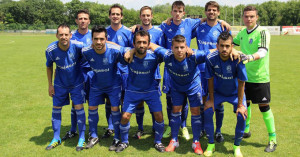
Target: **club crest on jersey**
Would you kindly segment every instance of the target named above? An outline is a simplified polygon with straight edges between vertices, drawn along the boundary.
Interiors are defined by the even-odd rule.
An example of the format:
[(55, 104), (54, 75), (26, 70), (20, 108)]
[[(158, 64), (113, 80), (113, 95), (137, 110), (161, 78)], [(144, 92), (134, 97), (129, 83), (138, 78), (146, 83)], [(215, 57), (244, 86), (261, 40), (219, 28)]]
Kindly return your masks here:
[(184, 65), (183, 69), (185, 72), (188, 71), (188, 66), (186, 65)]
[(219, 32), (218, 31), (214, 31), (213, 34), (214, 38), (215, 37), (219, 36)]
[(110, 35), (107, 35), (107, 38), (110, 38)]
[(232, 73), (232, 70), (230, 65), (229, 65), (226, 67), (227, 73)]
[(90, 43), (91, 42), (90, 38), (87, 38), (86, 41), (86, 43)]
[(103, 58), (103, 64), (106, 65), (108, 64), (108, 59), (107, 58)]
[(185, 32), (185, 29), (184, 28), (180, 28), (181, 35), (182, 34), (186, 33)]
[(148, 66), (148, 61), (144, 61), (143, 64), (143, 65), (146, 69)]
[(70, 59), (75, 59), (74, 54), (72, 53), (70, 53), (69, 56)]
[(249, 40), (249, 44), (252, 44), (253, 43), (253, 39), (252, 38)]
[(122, 36), (118, 35), (117, 38), (119, 42), (122, 42)]
[(150, 42), (152, 39), (152, 35), (150, 33)]
[(169, 41), (167, 42), (172, 42), (172, 39), (168, 39), (170, 38), (166, 39)]

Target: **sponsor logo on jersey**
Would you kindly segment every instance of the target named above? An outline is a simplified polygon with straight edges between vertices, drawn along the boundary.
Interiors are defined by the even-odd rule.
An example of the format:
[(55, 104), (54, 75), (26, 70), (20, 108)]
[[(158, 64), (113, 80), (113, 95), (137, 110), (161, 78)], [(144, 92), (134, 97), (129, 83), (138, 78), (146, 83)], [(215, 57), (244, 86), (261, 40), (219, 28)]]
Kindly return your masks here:
[(230, 65), (229, 65), (226, 67), (227, 73), (232, 73), (232, 70)]
[(249, 44), (252, 44), (253, 43), (253, 39), (252, 38), (249, 40)]
[(106, 65), (108, 64), (108, 59), (107, 58), (103, 58), (103, 64)]
[(213, 67), (216, 69), (220, 67), (217, 65)]
[(94, 62), (95, 60), (93, 58), (89, 61)]
[(55, 60), (60, 60), (59, 56), (58, 58), (57, 56)]
[(185, 34), (185, 29), (184, 28), (180, 28), (180, 30), (181, 34)]

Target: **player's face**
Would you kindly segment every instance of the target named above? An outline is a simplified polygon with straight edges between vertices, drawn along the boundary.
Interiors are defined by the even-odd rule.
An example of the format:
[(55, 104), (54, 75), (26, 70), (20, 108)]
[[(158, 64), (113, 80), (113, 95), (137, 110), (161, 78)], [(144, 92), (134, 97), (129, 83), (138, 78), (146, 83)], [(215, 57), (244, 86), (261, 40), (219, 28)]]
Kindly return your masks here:
[(174, 22), (175, 21), (181, 21), (181, 20), (185, 14), (184, 9), (185, 8), (181, 7), (174, 6), (171, 12), (171, 14)]
[(137, 35), (135, 41), (134, 46), (138, 54), (143, 55), (145, 54), (149, 46), (149, 44), (150, 44), (148, 40), (148, 36), (143, 36)]
[(147, 9), (145, 10), (143, 10), (140, 15), (140, 20), (141, 20), (143, 25), (145, 26), (149, 26), (151, 24), (153, 17), (152, 13), (151, 15), (151, 10)]
[(180, 61), (181, 61), (186, 58), (187, 47), (186, 46), (186, 42), (174, 42), (171, 48), (172, 48), (172, 50), (176, 59)]
[(243, 16), (243, 20), (245, 25), (248, 29), (250, 29), (254, 28), (256, 24), (258, 19), (258, 14), (257, 16), (256, 11), (245, 11)]
[(106, 40), (105, 33), (103, 32), (94, 32), (93, 35), (93, 40), (92, 38), (93, 43), (91, 44), (93, 44), (93, 48), (97, 51), (100, 51), (104, 49), (105, 48), (105, 44), (107, 39)]
[(119, 8), (112, 8), (111, 10), (111, 14), (109, 16), (110, 22), (111, 20), (111, 24), (121, 24), (121, 19), (122, 21), (123, 17), (121, 14), (121, 9)]
[(217, 43), (217, 48), (220, 54), (221, 59), (226, 60), (229, 58), (232, 51), (233, 46), (232, 41), (233, 40), (227, 39), (229, 40), (224, 40), (220, 39), (218, 45)]
[(58, 31), (56, 35), (56, 36), (59, 42), (59, 45), (64, 46), (68, 46), (70, 42), (71, 37), (72, 39), (72, 34), (70, 32), (69, 28), (65, 27), (61, 27), (57, 29), (59, 30)]
[(205, 13), (208, 21), (209, 20), (216, 20), (220, 14), (219, 10), (217, 9), (218, 8), (211, 5), (209, 5), (207, 9), (207, 11), (205, 11)]
[(90, 23), (89, 15), (84, 13), (80, 13), (75, 21), (78, 26), (78, 28), (82, 30), (87, 29), (88, 29), (88, 27)]

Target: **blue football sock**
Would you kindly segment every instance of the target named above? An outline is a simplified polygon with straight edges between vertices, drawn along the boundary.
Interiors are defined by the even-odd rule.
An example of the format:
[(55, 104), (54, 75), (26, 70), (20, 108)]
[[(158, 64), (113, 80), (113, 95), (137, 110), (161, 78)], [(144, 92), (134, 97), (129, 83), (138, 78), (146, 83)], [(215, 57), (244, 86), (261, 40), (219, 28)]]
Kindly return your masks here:
[(191, 118), (191, 123), (193, 134), (193, 142), (198, 141), (199, 141), (201, 129), (201, 115), (192, 115)]
[(160, 123), (155, 121), (154, 124), (155, 134), (155, 138), (154, 143), (161, 143), (162, 135), (163, 137), (164, 125), (164, 121), (163, 121)]
[(124, 125), (122, 124), (120, 124), (120, 129), (121, 141), (125, 143), (129, 143), (128, 138), (129, 131), (130, 127), (130, 122), (128, 122), (128, 123)]
[(220, 109), (216, 109), (215, 111), (216, 117), (215, 115), (216, 119), (216, 131), (217, 133), (221, 133), (221, 129), (224, 115), (224, 107), (222, 104), (222, 107)]
[(121, 115), (120, 111), (112, 111), (112, 121), (115, 133), (114, 135), (114, 139), (120, 140), (120, 127)]
[(205, 130), (204, 123), (205, 125), (204, 116), (204, 105), (201, 105), (200, 107), (200, 111), (201, 119), (200, 117), (201, 125), (201, 131), (204, 131)]
[(166, 94), (167, 106), (167, 114), (169, 122), (169, 127), (171, 122), (170, 121), (172, 112), (172, 108), (173, 104), (171, 98), (168, 94)]
[(171, 114), (171, 118), (170, 122), (171, 130), (172, 139), (176, 141), (178, 140), (178, 133), (180, 128), (181, 120), (181, 112), (176, 112), (178, 113), (173, 113)]
[(188, 114), (189, 108), (189, 106), (187, 102), (185, 100), (185, 102), (182, 109), (181, 122), (181, 128), (187, 127), (186, 126), (186, 122)]
[(237, 122), (235, 132), (235, 138), (234, 145), (239, 146), (243, 136), (246, 125), (246, 121), (244, 120), (242, 115), (239, 113), (237, 117)]
[(79, 138), (85, 139), (85, 138), (86, 122), (85, 124), (86, 120), (84, 108), (81, 109), (77, 110), (76, 109), (77, 119), (79, 134)]
[(106, 117), (108, 125), (108, 129), (113, 130), (114, 130), (112, 119), (111, 110), (111, 103), (109, 102), (108, 104), (107, 100), (105, 104)]
[(53, 108), (52, 111), (52, 126), (54, 133), (54, 137), (55, 139), (60, 140), (60, 136), (61, 120), (61, 107), (60, 109), (56, 108)]
[(72, 107), (71, 112), (71, 130), (69, 131), (74, 132), (76, 132), (77, 128), (77, 118), (76, 111), (74, 107)]
[(210, 144), (213, 144), (214, 142), (214, 130), (213, 115), (214, 113), (212, 108), (208, 108), (210, 109), (206, 109), (204, 112), (205, 130)]
[(143, 122), (144, 116), (145, 110), (144, 112), (144, 107), (140, 107), (142, 108), (137, 108), (136, 111), (136, 119), (138, 126), (138, 130), (144, 130), (143, 127)]
[(98, 137), (97, 130), (97, 126), (99, 119), (98, 109), (94, 110), (88, 110), (89, 112), (88, 120), (89, 122), (89, 130), (90, 136), (94, 138), (97, 137)]

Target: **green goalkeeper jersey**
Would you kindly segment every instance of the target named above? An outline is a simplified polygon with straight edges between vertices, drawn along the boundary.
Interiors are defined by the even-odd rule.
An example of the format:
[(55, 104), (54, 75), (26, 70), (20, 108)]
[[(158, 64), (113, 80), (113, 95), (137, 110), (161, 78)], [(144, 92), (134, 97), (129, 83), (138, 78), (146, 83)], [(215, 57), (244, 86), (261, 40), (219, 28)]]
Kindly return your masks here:
[(237, 35), (233, 40), (234, 44), (241, 47), (241, 50), (244, 54), (251, 55), (257, 52), (259, 48), (264, 48), (268, 51), (265, 57), (255, 61), (250, 62), (245, 65), (246, 67), (247, 72), (248, 80), (247, 82), (256, 83), (265, 83), (270, 82), (269, 63), (269, 53), (270, 35), (269, 31), (265, 28), (258, 25), (252, 31), (248, 33), (246, 28), (240, 31)]

